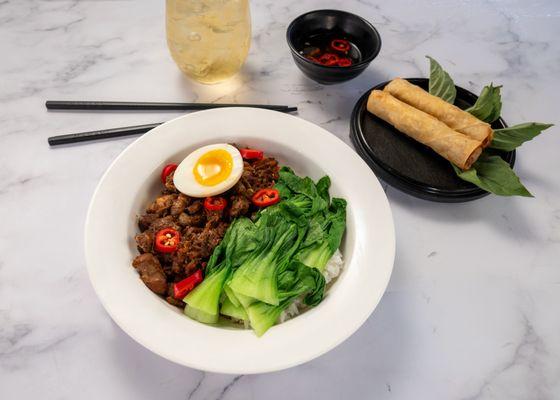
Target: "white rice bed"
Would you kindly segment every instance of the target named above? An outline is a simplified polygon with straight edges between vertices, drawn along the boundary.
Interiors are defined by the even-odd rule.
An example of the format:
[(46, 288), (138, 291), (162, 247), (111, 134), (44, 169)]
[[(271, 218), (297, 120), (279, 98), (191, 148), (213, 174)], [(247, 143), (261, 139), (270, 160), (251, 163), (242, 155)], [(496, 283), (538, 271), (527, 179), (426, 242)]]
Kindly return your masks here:
[[(326, 265), (323, 274), (327, 285), (341, 273), (343, 266), (343, 259), (342, 254), (338, 248)], [(278, 324), (284, 322), (298, 315), (306, 306), (302, 303), (302, 298), (298, 298), (285, 310), (283, 311), (278, 320)]]

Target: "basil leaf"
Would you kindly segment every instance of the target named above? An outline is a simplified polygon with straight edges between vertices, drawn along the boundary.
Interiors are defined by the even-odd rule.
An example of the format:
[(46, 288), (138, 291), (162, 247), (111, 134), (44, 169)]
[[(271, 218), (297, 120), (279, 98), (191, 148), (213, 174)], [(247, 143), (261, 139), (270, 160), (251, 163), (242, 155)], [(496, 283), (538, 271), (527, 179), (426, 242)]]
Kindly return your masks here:
[(444, 71), (440, 64), (435, 60), (429, 56), (425, 56), (430, 60), (429, 93), (442, 99), (452, 104), (453, 104), (456, 96), (456, 88), (454, 82), (446, 71)]
[(525, 142), (533, 139), (543, 131), (554, 125), (553, 124), (549, 124), (533, 122), (529, 122), (505, 128), (494, 130), (494, 135), (492, 143), (490, 145), (491, 148), (507, 151), (511, 151), (518, 147)]
[(481, 120), (490, 123), (492, 123), (500, 117), (502, 107), (500, 90), (502, 86), (493, 86), (492, 83), (489, 85), (484, 87), (479, 97), (473, 106), (465, 110)]
[(469, 170), (463, 171), (454, 165), (452, 165), (458, 177), (474, 184), (482, 189), (497, 195), (506, 196), (516, 196), (533, 197), (531, 193), (525, 188), (508, 163), (498, 156), (489, 156), (482, 154)]

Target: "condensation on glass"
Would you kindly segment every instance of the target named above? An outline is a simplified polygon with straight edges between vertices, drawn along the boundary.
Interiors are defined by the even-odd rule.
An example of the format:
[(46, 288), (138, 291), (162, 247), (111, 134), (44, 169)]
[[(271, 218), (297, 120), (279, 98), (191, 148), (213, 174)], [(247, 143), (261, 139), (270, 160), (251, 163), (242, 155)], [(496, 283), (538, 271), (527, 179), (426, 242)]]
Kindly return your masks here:
[(249, 0), (166, 0), (166, 19), (167, 41), (170, 52), (175, 62), (184, 73), (195, 80), (204, 83), (216, 83), (227, 79), (237, 73), (245, 61), (249, 50), (251, 39), (251, 25)]

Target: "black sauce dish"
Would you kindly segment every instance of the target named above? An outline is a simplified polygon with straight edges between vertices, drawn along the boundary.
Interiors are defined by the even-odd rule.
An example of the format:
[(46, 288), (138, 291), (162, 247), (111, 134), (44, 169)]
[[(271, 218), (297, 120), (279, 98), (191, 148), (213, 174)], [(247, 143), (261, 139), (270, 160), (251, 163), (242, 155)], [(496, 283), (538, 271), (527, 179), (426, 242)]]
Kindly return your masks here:
[[(307, 77), (321, 84), (332, 84), (346, 81), (354, 78), (364, 71), (371, 62), (378, 54), (381, 48), (381, 37), (373, 25), (361, 17), (354, 14), (339, 10), (314, 10), (301, 15), (292, 21), (287, 29), (287, 41), (296, 65)], [(326, 66), (313, 62), (304, 56), (303, 49), (308, 39), (322, 35), (327, 36), (338, 36), (348, 40), (356, 46), (360, 53), (360, 57), (358, 61), (349, 66)]]

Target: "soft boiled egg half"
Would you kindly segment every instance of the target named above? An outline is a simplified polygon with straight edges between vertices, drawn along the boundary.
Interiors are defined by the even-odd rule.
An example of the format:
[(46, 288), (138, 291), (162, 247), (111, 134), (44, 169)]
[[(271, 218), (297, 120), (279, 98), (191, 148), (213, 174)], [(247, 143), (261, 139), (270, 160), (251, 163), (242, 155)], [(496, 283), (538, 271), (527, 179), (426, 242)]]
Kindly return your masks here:
[(239, 180), (243, 171), (243, 159), (238, 149), (231, 145), (227, 144), (215, 144), (202, 147), (189, 154), (178, 166), (174, 174), (173, 181), (176, 188), (181, 192), (192, 197), (206, 197), (215, 196), (228, 190), (234, 186)]

